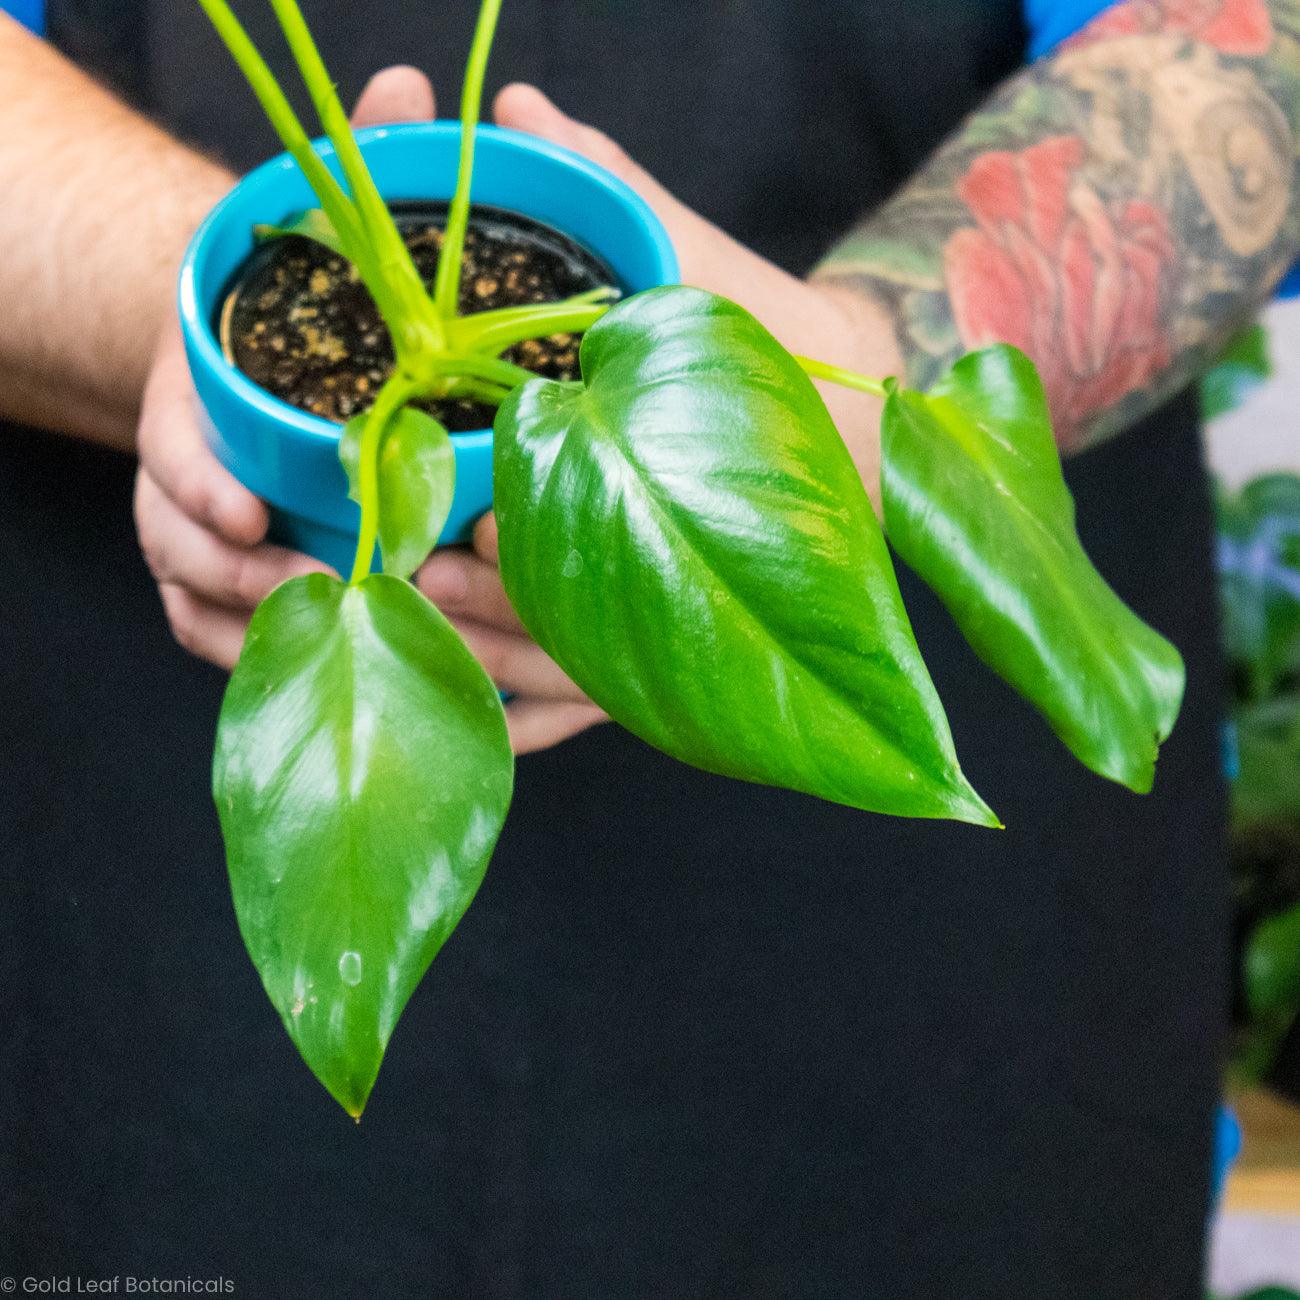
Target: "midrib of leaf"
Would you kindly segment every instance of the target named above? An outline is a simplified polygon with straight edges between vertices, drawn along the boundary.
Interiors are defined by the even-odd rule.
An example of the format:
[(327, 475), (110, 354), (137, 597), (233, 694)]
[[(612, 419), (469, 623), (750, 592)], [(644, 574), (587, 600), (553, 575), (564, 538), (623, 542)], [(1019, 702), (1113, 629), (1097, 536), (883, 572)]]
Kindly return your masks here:
[[(603, 411), (590, 411), (592, 387), (588, 388), (576, 398), (589, 408), (590, 421), (624, 466), (632, 471), (630, 477), (638, 486), (644, 498), (665, 528), (682, 541), (694, 566), (713, 576), (731, 597), (731, 605), (739, 609), (750, 625), (758, 630), (768, 644), (781, 648), (780, 643), (767, 623), (741, 599), (732, 584), (707, 561), (694, 538), (681, 528), (670, 505), (661, 500), (655, 481), (625, 451), (615, 429), (606, 419)], [(851, 715), (859, 719), (877, 739), (881, 749), (892, 753), (910, 770), (917, 770), (916, 762), (872, 723), (864, 718), (858, 705), (838, 682), (825, 678), (823, 669), (798, 652), (781, 650), (813, 679), (842, 702)], [(954, 750), (949, 759), (950, 771), (959, 771)], [(945, 779), (945, 788), (952, 788)]]
[[(963, 432), (954, 431), (948, 421), (939, 420), (940, 427), (952, 435), (993, 491), (1011, 503), (1015, 514), (1029, 526), (1019, 530), (1047, 572), (1053, 574), (1052, 586), (1083, 628), (1085, 639), (1092, 649), (1092, 657), (1101, 662), (1108, 677), (1119, 690), (1119, 694), (1137, 707), (1139, 698), (1127, 688), (1129, 676), (1108, 652), (1106, 642), (1094, 629), (1096, 610), (1080, 602), (1070, 584), (1062, 582), (1057, 572), (1060, 567), (1076, 567), (1077, 563), (1052, 530), (1039, 520), (1015, 493), (998, 492), (997, 469), (988, 455)], [(944, 397), (943, 401), (950, 403), (965, 415), (964, 409), (952, 399)], [(900, 403), (910, 422), (912, 418), (911, 411)], [(978, 420), (973, 420), (978, 428), (985, 428)], [(1143, 691), (1149, 704), (1150, 691)]]

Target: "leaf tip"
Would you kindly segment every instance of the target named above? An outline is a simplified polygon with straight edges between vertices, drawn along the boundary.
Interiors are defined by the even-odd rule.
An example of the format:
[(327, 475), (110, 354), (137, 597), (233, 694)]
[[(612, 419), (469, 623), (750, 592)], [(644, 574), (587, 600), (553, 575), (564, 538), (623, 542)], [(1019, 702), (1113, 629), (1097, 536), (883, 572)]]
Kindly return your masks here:
[(964, 777), (959, 774), (959, 782), (953, 789), (953, 810), (948, 814), (951, 819), (990, 829), (1004, 830), (1005, 826), (999, 818)]
[(334, 1099), (351, 1119), (359, 1125), (369, 1100), (370, 1094), (373, 1088), (373, 1081), (367, 1085), (359, 1079), (349, 1079), (337, 1088), (320, 1075), (316, 1075)]

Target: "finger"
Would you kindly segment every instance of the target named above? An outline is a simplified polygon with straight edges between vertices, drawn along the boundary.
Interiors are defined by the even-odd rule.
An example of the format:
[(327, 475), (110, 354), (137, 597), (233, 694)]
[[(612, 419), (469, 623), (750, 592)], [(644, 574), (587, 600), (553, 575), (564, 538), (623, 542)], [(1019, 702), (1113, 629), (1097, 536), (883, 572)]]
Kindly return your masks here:
[(250, 615), (238, 613), (203, 600), (184, 588), (170, 583), (162, 583), (159, 590), (171, 630), (177, 642), (190, 653), (228, 670), (233, 668), (241, 653)]
[(234, 546), (192, 520), (156, 486), (149, 474), (142, 470), (136, 481), (136, 519), (142, 550), (157, 582), (185, 588), (199, 599), (236, 611), (250, 611), (276, 587), (291, 578), (314, 572), (332, 573), (328, 567), (305, 555), (269, 544), (247, 547)]
[(608, 721), (608, 716), (592, 704), (560, 703), (531, 699), (518, 699), (507, 705), (505, 711), (512, 749), (516, 755), (524, 755), (551, 747), (593, 726)]
[(191, 519), (208, 526), (232, 543), (250, 546), (264, 538), (270, 520), (266, 506), (220, 465), (205, 443), (198, 424), (195, 399), (178, 327), (170, 324), (161, 344), (145, 392), (138, 435), (138, 453), (153, 482)]
[(358, 99), (352, 115), (352, 123), (356, 127), (431, 120), (436, 116), (436, 103), (432, 84), (424, 73), (413, 67), (403, 65), (383, 69), (371, 78)]
[(424, 595), (446, 614), (520, 635), (525, 632), (502, 586), (499, 570), (467, 548), (443, 548), (434, 553), (416, 575), (417, 585)]
[(451, 617), (450, 621), (491, 678), (502, 690), (515, 695), (571, 703), (590, 703), (585, 695), (550, 657), (526, 636), (501, 631), (464, 618)]
[(476, 523), (473, 534), (473, 546), (475, 553), (487, 562), (499, 568), (499, 531), (494, 511), (481, 516)]

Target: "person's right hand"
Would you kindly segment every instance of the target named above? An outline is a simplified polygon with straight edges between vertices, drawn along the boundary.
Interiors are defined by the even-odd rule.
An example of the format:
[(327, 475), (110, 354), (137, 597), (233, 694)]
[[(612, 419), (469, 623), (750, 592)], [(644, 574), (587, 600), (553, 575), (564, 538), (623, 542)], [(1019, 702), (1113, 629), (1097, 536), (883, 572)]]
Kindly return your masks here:
[[(142, 550), (157, 583), (169, 622), (177, 641), (191, 652), (230, 670), (237, 661), (252, 611), (276, 586), (295, 576), (332, 570), (307, 556), (267, 543), (269, 516), (266, 506), (228, 473), (207, 448), (197, 422), (194, 393), (177, 321), (171, 320), (164, 331), (145, 392), (137, 437), (140, 464), (135, 497), (135, 514)], [(436, 110), (428, 79), (412, 68), (391, 68), (375, 75), (358, 102), (352, 119), (357, 126), (430, 119)]]

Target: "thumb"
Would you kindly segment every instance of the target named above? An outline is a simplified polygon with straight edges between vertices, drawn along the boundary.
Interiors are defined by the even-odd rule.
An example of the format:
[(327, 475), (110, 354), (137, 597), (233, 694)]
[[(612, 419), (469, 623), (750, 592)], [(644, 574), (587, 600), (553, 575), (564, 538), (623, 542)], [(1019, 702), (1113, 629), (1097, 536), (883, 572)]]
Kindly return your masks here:
[(703, 219), (677, 200), (615, 142), (602, 132), (565, 114), (536, 86), (515, 82), (504, 88), (495, 99), (494, 114), (498, 125), (540, 137), (585, 156), (622, 180), (648, 203), (678, 246), (700, 236), (696, 227), (704, 225)]
[(352, 125), (359, 127), (429, 120), (436, 116), (435, 94), (428, 77), (416, 68), (408, 66), (393, 66), (380, 71), (370, 79), (358, 100), (352, 115)]

